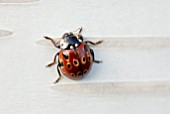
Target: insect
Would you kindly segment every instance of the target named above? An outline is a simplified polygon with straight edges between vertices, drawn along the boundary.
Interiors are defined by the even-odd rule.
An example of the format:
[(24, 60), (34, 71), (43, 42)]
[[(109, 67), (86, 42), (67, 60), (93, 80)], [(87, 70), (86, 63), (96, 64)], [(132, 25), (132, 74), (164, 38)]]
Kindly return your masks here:
[(78, 80), (81, 79), (88, 74), (89, 70), (90, 71), (94, 61), (96, 63), (100, 63), (103, 61), (95, 60), (95, 59), (93, 50), (90, 48), (88, 44), (96, 45), (102, 43), (102, 40), (96, 42), (88, 41), (83, 41), (83, 37), (81, 34), (82, 30), (82, 26), (81, 28), (77, 29), (78, 33), (76, 34), (71, 33), (73, 32), (67, 33), (65, 33), (60, 40), (56, 42), (51, 38), (47, 36), (43, 37), (46, 39), (51, 41), (56, 48), (60, 49), (60, 50), (54, 57), (54, 58), (53, 62), (52, 62), (45, 67), (50, 67), (55, 64), (57, 63), (57, 69), (59, 76), (55, 82), (53, 83), (57, 83), (61, 78), (62, 74), (63, 74), (69, 78), (74, 80)]

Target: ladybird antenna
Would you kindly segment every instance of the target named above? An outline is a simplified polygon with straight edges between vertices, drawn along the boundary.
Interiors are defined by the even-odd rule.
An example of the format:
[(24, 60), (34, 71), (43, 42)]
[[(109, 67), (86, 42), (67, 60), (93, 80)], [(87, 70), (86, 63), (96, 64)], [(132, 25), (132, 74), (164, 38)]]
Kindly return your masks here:
[(78, 30), (78, 34), (80, 34), (82, 30), (82, 27), (81, 27), (77, 29), (72, 32), (77, 32)]
[(56, 44), (60, 43), (58, 42), (60, 41), (56, 42), (51, 38), (47, 36), (44, 36), (44, 38), (51, 41), (55, 47), (60, 49), (60, 46)]

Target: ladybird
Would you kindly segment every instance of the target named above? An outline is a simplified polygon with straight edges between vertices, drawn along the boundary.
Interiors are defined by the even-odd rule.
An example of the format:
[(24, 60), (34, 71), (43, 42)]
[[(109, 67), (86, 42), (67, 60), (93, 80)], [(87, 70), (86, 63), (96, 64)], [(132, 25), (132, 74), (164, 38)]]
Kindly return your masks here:
[(83, 37), (81, 34), (82, 30), (82, 26), (81, 28), (77, 29), (78, 33), (76, 34), (71, 33), (73, 32), (67, 33), (65, 33), (60, 40), (56, 42), (51, 38), (47, 36), (43, 37), (46, 39), (51, 41), (56, 48), (60, 49), (60, 50), (55, 56), (53, 62), (47, 65), (46, 67), (50, 67), (55, 64), (57, 63), (57, 69), (59, 76), (55, 82), (53, 83), (57, 83), (61, 78), (62, 74), (63, 74), (67, 77), (74, 80), (78, 80), (81, 79), (88, 74), (91, 69), (93, 62), (97, 63), (101, 63), (103, 61), (95, 60), (95, 59), (93, 50), (90, 48), (88, 44), (96, 45), (102, 43), (102, 40), (96, 42), (88, 41), (83, 41)]

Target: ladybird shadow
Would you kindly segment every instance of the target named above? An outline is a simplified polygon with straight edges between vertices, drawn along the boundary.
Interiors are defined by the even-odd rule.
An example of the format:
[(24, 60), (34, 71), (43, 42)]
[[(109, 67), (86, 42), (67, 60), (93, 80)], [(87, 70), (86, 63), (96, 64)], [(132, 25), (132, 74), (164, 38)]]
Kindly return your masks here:
[(134, 96), (135, 95), (139, 96), (140, 95), (164, 95), (169, 96), (170, 94), (170, 84), (167, 80), (166, 82), (162, 81), (152, 81), (150, 82), (114, 82), (100, 83), (102, 82), (94, 83), (90, 83), (72, 84), (62, 84), (55, 86), (51, 86), (51, 89), (55, 90), (56, 92), (63, 93), (66, 95), (90, 96), (90, 97), (92, 96), (96, 97), (97, 96), (109, 96), (111, 97), (117, 95), (121, 95), (125, 96), (130, 95)]

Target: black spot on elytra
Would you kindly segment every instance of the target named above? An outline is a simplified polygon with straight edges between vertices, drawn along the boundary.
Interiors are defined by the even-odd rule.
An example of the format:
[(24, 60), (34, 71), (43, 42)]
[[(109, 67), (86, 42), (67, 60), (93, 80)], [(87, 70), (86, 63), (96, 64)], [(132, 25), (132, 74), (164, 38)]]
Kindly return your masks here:
[(88, 50), (86, 45), (84, 45), (84, 49), (86, 53)]
[(89, 62), (91, 59), (89, 55), (88, 58)]
[(62, 54), (65, 59), (68, 59), (68, 55), (63, 53)]
[(64, 66), (64, 63), (62, 62), (60, 62), (60, 66)]
[(78, 76), (81, 76), (83, 74), (80, 72), (78, 72)]
[(71, 67), (71, 65), (69, 64), (67, 64), (68, 69), (72, 68)]
[(83, 74), (86, 74), (87, 72), (87, 70), (84, 70)]
[(83, 62), (85, 62), (85, 57), (83, 57)]
[(69, 75), (73, 77), (76, 76), (72, 73)]
[(78, 64), (77, 61), (74, 60), (74, 64), (77, 65)]

